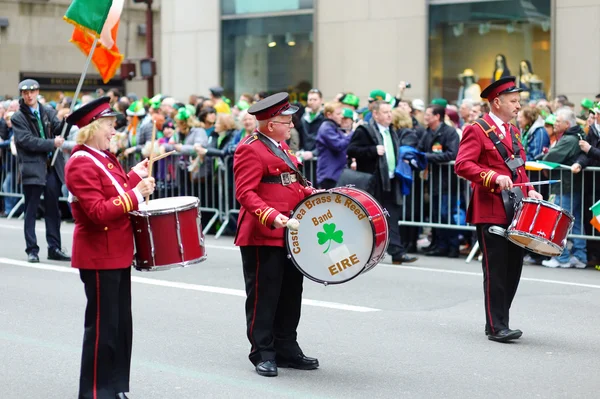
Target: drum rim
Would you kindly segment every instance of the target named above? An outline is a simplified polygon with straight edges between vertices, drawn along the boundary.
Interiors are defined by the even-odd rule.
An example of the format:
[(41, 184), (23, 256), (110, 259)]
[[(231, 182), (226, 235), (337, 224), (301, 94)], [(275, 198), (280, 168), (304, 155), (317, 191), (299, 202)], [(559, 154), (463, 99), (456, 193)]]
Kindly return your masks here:
[(563, 212), (568, 217), (574, 222), (574, 218), (571, 212), (566, 209), (561, 207), (557, 204), (552, 203), (548, 201), (536, 199), (534, 198), (524, 198), (521, 202), (521, 204), (524, 202), (535, 204), (541, 204), (555, 210)]
[[(545, 238), (535, 235), (528, 233), (522, 232), (518, 230), (514, 230), (513, 232), (506, 231), (506, 237), (514, 244), (521, 247), (529, 250), (536, 253), (549, 256), (558, 256), (562, 252), (563, 248), (551, 241)], [(553, 254), (546, 252), (541, 253), (535, 251), (521, 243), (512, 239), (512, 235), (524, 237), (529, 238), (536, 240), (542, 240), (546, 244), (558, 250), (560, 252), (557, 254)]]
[(144, 268), (138, 267), (134, 262), (133, 267), (137, 270), (143, 272), (153, 272), (158, 271), (169, 270), (177, 268), (186, 267), (203, 262), (207, 259), (207, 254), (205, 253), (201, 257), (191, 260), (160, 266), (155, 265), (148, 268)]
[(200, 199), (196, 197), (190, 196), (183, 196), (175, 198), (189, 198), (194, 200), (188, 204), (184, 205), (181, 205), (169, 208), (150, 210), (137, 210), (129, 212), (131, 214), (137, 216), (155, 216), (167, 214), (171, 214), (177, 212), (186, 211), (195, 208), (199, 208), (200, 203)]
[[(284, 233), (285, 235), (285, 242), (288, 258), (305, 277), (311, 280), (326, 285), (341, 284), (351, 280), (362, 274), (365, 270), (367, 264), (364, 265), (359, 272), (345, 280), (331, 282), (319, 279), (310, 275), (301, 267), (298, 264), (295, 260), (293, 254), (289, 248), (289, 229), (286, 225)], [(352, 199), (355, 203), (359, 205), (366, 215), (368, 215), (368, 220), (374, 237), (375, 237), (375, 227), (373, 222), (365, 207), (359, 202), (358, 202), (352, 197), (342, 192), (336, 192), (335, 189), (325, 190), (331, 194), (335, 193), (346, 197)], [(305, 197), (292, 211), (292, 218), (296, 211), (307, 199), (317, 195), (321, 195), (326, 192), (317, 192)], [(369, 260), (376, 248), (376, 239), (374, 238), (369, 256)], [(339, 188), (345, 188), (344, 186)], [(370, 198), (374, 200), (371, 196)], [(386, 249), (387, 251), (387, 244)]]

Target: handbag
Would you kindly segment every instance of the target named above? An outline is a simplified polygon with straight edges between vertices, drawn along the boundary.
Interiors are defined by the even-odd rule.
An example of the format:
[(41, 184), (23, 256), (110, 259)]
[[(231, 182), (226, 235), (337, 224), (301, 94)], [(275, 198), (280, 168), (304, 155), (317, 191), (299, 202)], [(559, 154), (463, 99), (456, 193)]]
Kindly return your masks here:
[(352, 185), (359, 189), (369, 192), (371, 192), (374, 179), (374, 175), (369, 173), (362, 172), (350, 169), (351, 168), (345, 168), (337, 182), (337, 187), (342, 187), (348, 185)]

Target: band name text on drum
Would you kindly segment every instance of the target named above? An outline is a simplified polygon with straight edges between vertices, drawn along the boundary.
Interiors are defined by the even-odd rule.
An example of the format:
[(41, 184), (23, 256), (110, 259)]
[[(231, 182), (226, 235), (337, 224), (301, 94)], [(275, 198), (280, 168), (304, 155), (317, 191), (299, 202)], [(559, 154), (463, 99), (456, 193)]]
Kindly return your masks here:
[(328, 212), (318, 217), (313, 217), (312, 220), (314, 226), (318, 226), (320, 224), (333, 218), (333, 216), (331, 210), (328, 210)]
[(292, 242), (292, 248), (293, 246), (292, 252), (297, 255), (298, 254), (302, 251), (301, 250), (299, 243), (298, 232), (296, 231), (290, 231)]
[(339, 273), (340, 272), (357, 264), (360, 263), (359, 259), (358, 259), (356, 254), (354, 254), (336, 263), (335, 264), (328, 267), (329, 272), (332, 276)]

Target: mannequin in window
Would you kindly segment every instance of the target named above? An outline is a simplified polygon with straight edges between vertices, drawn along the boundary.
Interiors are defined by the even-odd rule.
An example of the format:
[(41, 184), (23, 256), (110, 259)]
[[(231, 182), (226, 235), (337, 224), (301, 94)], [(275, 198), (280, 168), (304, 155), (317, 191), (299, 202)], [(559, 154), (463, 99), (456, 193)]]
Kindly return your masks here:
[(495, 58), (495, 62), (494, 71), (492, 77), (492, 83), (504, 77), (511, 76), (511, 74), (507, 64), (506, 57), (502, 54), (497, 54)]
[(546, 96), (543, 90), (543, 83), (541, 79), (533, 73), (529, 79), (529, 86), (530, 96), (529, 100), (532, 101), (547, 100)]
[(458, 103), (460, 104), (464, 99), (468, 99), (474, 102), (479, 102), (480, 100), (481, 88), (478, 83), (479, 78), (472, 69), (468, 68), (464, 70), (465, 71), (457, 76), (461, 84), (458, 95)]
[(519, 73), (518, 86), (524, 90), (531, 90), (530, 84), (530, 80), (533, 75), (533, 71), (532, 66), (530, 61), (526, 60), (522, 60), (520, 63), (520, 69)]

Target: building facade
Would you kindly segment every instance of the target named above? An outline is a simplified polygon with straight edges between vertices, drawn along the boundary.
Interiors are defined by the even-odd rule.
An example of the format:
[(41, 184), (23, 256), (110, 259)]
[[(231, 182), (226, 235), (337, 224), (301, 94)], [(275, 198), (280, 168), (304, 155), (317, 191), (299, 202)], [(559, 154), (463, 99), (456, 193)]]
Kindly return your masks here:
[[(310, 88), (318, 87), (328, 100), (340, 92), (354, 92), (364, 101), (372, 89), (381, 89), (395, 95), (399, 81), (411, 82), (405, 97), (428, 100), (439, 96), (454, 101), (470, 96), (498, 77), (510, 72), (526, 85), (535, 86), (535, 96), (565, 94), (576, 104), (583, 97), (593, 98), (600, 90), (600, 43), (593, 38), (600, 37), (600, 0), (279, 0), (154, 0), (154, 52), (158, 71), (154, 89), (185, 101), (190, 94), (207, 94), (209, 87), (221, 84), (230, 98), (237, 98), (243, 93), (289, 91), (295, 99), (302, 99)], [(22, 77), (34, 77), (52, 91), (73, 91), (86, 58), (69, 42), (72, 27), (61, 20), (71, 0), (0, 0), (0, 95), (16, 95), (16, 84)], [(119, 49), (131, 60), (146, 56), (145, 5), (126, 1), (118, 38)], [(117, 77), (105, 87), (123, 87), (125, 91), (145, 95), (147, 86), (144, 80), (124, 81)], [(96, 88), (101, 81), (92, 67), (84, 90)]]
[[(72, 96), (79, 81), (86, 58), (84, 54), (70, 42), (73, 26), (61, 20), (72, 0), (0, 0), (0, 97), (18, 96), (17, 86), (20, 79), (33, 78), (39, 81), (42, 93), (48, 101), (55, 99), (59, 92)], [(121, 52), (129, 59), (138, 59), (146, 56), (146, 48), (145, 24), (146, 20), (145, 5), (126, 0), (120, 24), (117, 44)], [(87, 93), (100, 87), (106, 89), (114, 87), (127, 91), (142, 94), (146, 92), (147, 82), (143, 80), (123, 81), (118, 73), (110, 83), (104, 84), (94, 67), (90, 66), (82, 90)], [(154, 33), (155, 43), (160, 43), (160, 1), (154, 0)], [(155, 58), (160, 59), (160, 45), (155, 45)]]
[[(208, 87), (221, 83), (229, 96), (236, 99), (244, 92), (287, 90), (301, 97), (312, 87), (318, 87), (328, 100), (340, 92), (354, 92), (364, 101), (372, 89), (382, 89), (394, 95), (400, 80), (412, 83), (405, 97), (428, 99), (441, 96), (453, 102), (477, 92), (477, 84), (482, 88), (507, 72), (519, 77), (521, 84), (533, 87), (531, 95), (552, 97), (564, 93), (576, 104), (584, 97), (594, 97), (600, 90), (600, 43), (587, 38), (599, 37), (600, 0), (285, 0), (277, 2), (261, 0), (172, 0), (162, 8), (162, 86), (164, 91), (183, 98), (191, 93), (206, 94)], [(181, 52), (187, 52), (189, 59), (181, 63)], [(472, 73), (478, 80), (468, 79)]]

